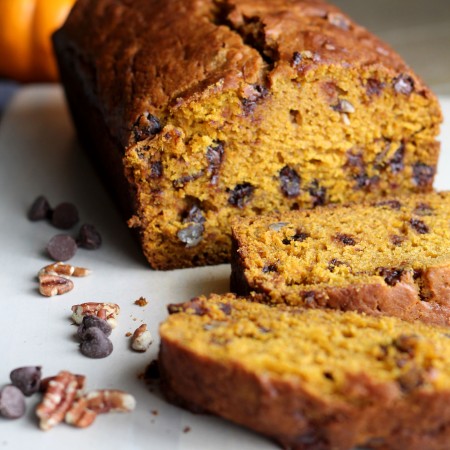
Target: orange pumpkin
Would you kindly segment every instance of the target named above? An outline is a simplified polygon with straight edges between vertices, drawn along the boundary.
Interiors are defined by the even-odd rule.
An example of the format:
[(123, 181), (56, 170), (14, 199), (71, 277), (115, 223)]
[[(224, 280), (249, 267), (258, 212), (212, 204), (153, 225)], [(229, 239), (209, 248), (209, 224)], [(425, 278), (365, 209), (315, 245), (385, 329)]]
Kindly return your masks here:
[(76, 0), (0, 0), (0, 77), (5, 77), (24, 82), (37, 81), (54, 81), (58, 79), (51, 41), (51, 34), (63, 23)]

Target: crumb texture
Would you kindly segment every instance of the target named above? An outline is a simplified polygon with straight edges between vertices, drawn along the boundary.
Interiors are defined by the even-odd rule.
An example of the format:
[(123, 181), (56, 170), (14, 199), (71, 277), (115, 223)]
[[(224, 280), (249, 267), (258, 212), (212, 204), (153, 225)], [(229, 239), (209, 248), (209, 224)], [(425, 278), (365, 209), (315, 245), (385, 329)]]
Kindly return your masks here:
[(372, 314), (390, 314), (409, 320), (418, 320), (443, 325), (450, 325), (450, 255), (448, 251), (450, 240), (450, 196), (448, 192), (407, 196), (371, 203), (319, 208), (312, 210), (237, 221), (233, 228), (235, 250), (233, 263), (232, 288), (240, 294), (252, 291), (266, 294), (268, 301), (310, 307), (328, 307), (346, 310), (352, 309)]
[(80, 133), (106, 177), (111, 180), (130, 218), (129, 224), (138, 230), (144, 252), (152, 267), (163, 269), (219, 263), (229, 260), (231, 247), (230, 222), (236, 216), (250, 217), (273, 211), (287, 211), (408, 192), (425, 192), (431, 190), (439, 151), (437, 136), (442, 117), (436, 98), (394, 51), (334, 7), (316, 0), (201, 0), (186, 2), (179, 0), (79, 0), (63, 28), (55, 35), (55, 45), (68, 98)]
[(446, 329), (405, 322), (395, 318), (360, 315), (356, 313), (289, 307), (275, 307), (254, 302), (258, 297), (243, 299), (230, 295), (201, 297), (172, 309), (172, 314), (160, 327), (161, 339), (160, 366), (168, 397), (193, 408), (201, 408), (259, 431), (294, 449), (327, 449), (348, 450), (354, 447), (393, 449), (444, 449), (449, 436), (450, 409), (443, 399), (450, 399), (450, 341)]

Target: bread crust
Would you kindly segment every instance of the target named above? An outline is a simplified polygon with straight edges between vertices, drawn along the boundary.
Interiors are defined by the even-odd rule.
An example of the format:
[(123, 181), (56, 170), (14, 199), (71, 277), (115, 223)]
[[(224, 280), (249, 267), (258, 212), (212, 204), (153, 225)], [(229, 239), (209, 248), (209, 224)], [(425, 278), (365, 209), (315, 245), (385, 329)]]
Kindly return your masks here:
[[(231, 241), (229, 227), (230, 217), (262, 213), (267, 208), (288, 209), (341, 201), (344, 196), (381, 196), (392, 190), (430, 191), (440, 147), (435, 139), (442, 116), (435, 96), (392, 49), (350, 19), (338, 9), (319, 0), (195, 0), (78, 0), (64, 26), (54, 36), (54, 43), (63, 82), (80, 137), (126, 217), (129, 225), (139, 235), (144, 253), (153, 268), (169, 269), (227, 262), (230, 256)], [(383, 174), (369, 176), (362, 160), (347, 167), (343, 154), (340, 168), (345, 187), (339, 187), (333, 176), (324, 175), (325, 188), (314, 178), (316, 170), (310, 171), (297, 203), (295, 197), (301, 190), (280, 193), (278, 178), (284, 169), (264, 158), (273, 173), (265, 185), (256, 178), (250, 181), (240, 178), (253, 176), (253, 167), (236, 175), (235, 166), (224, 168), (247, 145), (258, 170), (268, 173), (259, 160), (260, 136), (268, 126), (273, 126), (271, 117), (263, 117), (275, 86), (282, 86), (286, 80), (300, 86), (307, 85), (309, 73), (324, 71), (320, 96), (334, 120), (349, 122), (348, 111), (354, 111), (354, 106), (336, 97), (346, 92), (333, 81), (328, 69), (352, 72), (358, 80), (358, 98), (364, 111), (386, 88), (395, 98), (407, 99), (412, 93), (418, 98), (421, 115), (426, 108), (429, 124), (409, 137), (410, 125), (401, 132), (409, 136), (396, 136), (392, 145), (399, 146), (392, 170), (386, 172), (384, 159), (376, 170)], [(196, 224), (195, 237), (178, 237), (185, 228), (186, 211), (192, 198), (202, 207), (206, 223)], [(371, 152), (382, 152), (381, 158), (390, 156), (383, 150), (384, 129), (369, 133)], [(286, 127), (302, 122), (302, 114), (293, 110)], [(396, 179), (402, 170), (407, 183), (406, 188)], [(204, 107), (206, 117), (188, 115)], [(217, 149), (221, 144), (223, 153), (207, 155), (208, 149)], [(302, 156), (296, 156), (293, 166), (303, 164)], [(347, 156), (354, 160), (359, 144)], [(333, 198), (326, 197), (329, 188), (336, 190)], [(298, 175), (288, 167), (287, 178)], [(257, 205), (249, 201), (253, 194), (258, 197)], [(229, 178), (221, 184), (222, 169)], [(222, 106), (207, 104), (213, 98)], [(205, 130), (191, 130), (205, 124)], [(217, 212), (225, 211), (224, 215), (217, 219)], [(393, 139), (387, 135), (386, 146)], [(155, 126), (148, 134), (149, 123)], [(243, 120), (234, 129), (233, 123)]]
[[(410, 224), (412, 216), (427, 221), (431, 228), (424, 234), (415, 233), (401, 238), (403, 243), (410, 239), (414, 242), (414, 246), (402, 253), (401, 245), (393, 250), (386, 242), (382, 250), (388, 265), (378, 273), (365, 266), (363, 275), (355, 275), (353, 267), (346, 278), (339, 278), (340, 285), (334, 285), (331, 281), (318, 286), (307, 282), (297, 281), (295, 271), (280, 276), (277, 272), (265, 273), (259, 267), (260, 261), (254, 262), (261, 253), (268, 262), (292, 250), (279, 239), (267, 242), (248, 232), (249, 228), (256, 229), (259, 219), (236, 221), (233, 230), (233, 244), (231, 281), (231, 291), (242, 296), (254, 293), (262, 295), (265, 302), (274, 304), (282, 303), (310, 308), (329, 308), (344, 311), (354, 311), (376, 316), (385, 315), (397, 317), (407, 321), (417, 321), (439, 326), (450, 326), (450, 266), (446, 242), (448, 236), (445, 228), (447, 205), (450, 197), (448, 192), (408, 196), (402, 199), (404, 212), (399, 214), (399, 210), (392, 209), (392, 216), (398, 215), (400, 223)], [(292, 221), (298, 225), (307, 215), (319, 221), (322, 213), (327, 214), (331, 208), (324, 207), (308, 212), (292, 213), (265, 218), (263, 228), (258, 233), (265, 235), (263, 231), (271, 221), (276, 224)], [(370, 230), (359, 234), (357, 239), (366, 240), (368, 246), (354, 251), (354, 255), (379, 251), (369, 244), (372, 222), (356, 219), (355, 229)], [(352, 217), (352, 205), (342, 207), (334, 206), (335, 211), (341, 211), (343, 216), (336, 216), (345, 221)], [(353, 205), (360, 209), (367, 208), (369, 218), (377, 216), (377, 204)], [(420, 236), (426, 236), (435, 232), (435, 248), (430, 250), (425, 238), (421, 241)], [(332, 236), (328, 241), (311, 239), (311, 246), (332, 245)], [(430, 211), (427, 216), (420, 216), (415, 204), (422, 206), (426, 204)], [(295, 256), (295, 260), (304, 265), (306, 271), (311, 270), (311, 263)], [(396, 278), (391, 280), (387, 277), (378, 276), (383, 270), (387, 273), (397, 273)], [(342, 250), (343, 254), (336, 253), (337, 260), (345, 259), (346, 246), (336, 251)], [(434, 254), (434, 258), (428, 259), (426, 264), (419, 260), (429, 253)], [(335, 223), (324, 224), (324, 228), (334, 229)], [(387, 200), (395, 205), (400, 204), (400, 200)], [(441, 207), (439, 214), (430, 209)], [(333, 272), (334, 267), (328, 266), (327, 273)], [(387, 237), (391, 230), (386, 222)], [(352, 233), (352, 227), (346, 224), (347, 230)], [(341, 266), (350, 263), (340, 261)], [(366, 275), (372, 276), (363, 280)], [(397, 227), (391, 231), (396, 233)]]
[[(356, 446), (377, 450), (446, 450), (450, 436), (450, 392), (421, 389), (401, 392), (397, 383), (376, 381), (367, 373), (349, 374), (343, 394), (343, 398), (330, 400), (309, 391), (303, 380), (254, 371), (237, 362), (224, 362), (196, 352), (181, 339), (173, 339), (162, 325), (161, 330), (161, 342), (159, 358), (163, 389), (169, 401), (195, 412), (207, 412), (215, 414), (263, 434), (278, 442), (283, 448), (295, 450), (350, 450)], [(194, 303), (186, 303), (185, 309), (193, 308)]]

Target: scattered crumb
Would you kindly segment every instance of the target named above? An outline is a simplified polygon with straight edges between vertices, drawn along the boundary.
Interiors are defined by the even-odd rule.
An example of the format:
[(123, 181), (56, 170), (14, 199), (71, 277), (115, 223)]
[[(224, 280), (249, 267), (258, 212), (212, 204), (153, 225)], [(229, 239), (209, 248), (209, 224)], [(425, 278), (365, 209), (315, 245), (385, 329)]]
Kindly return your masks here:
[(183, 429), (183, 433), (187, 433), (191, 431), (191, 427), (187, 426)]
[(141, 296), (141, 297), (133, 303), (136, 305), (142, 307), (146, 306), (148, 303), (148, 302), (145, 298)]
[(151, 411), (152, 415), (156, 416), (160, 413), (156, 410), (153, 410)]
[(133, 335), (132, 334), (131, 332), (127, 332), (125, 335), (125, 337), (129, 337)]
[(134, 318), (132, 319), (135, 323), (138, 319), (134, 317)]

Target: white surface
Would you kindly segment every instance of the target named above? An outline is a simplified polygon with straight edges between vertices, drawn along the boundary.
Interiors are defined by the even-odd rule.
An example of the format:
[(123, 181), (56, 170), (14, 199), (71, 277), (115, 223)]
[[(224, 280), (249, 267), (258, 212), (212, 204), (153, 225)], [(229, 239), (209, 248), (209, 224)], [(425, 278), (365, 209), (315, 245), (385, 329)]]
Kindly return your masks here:
[[(230, 266), (224, 266), (168, 272), (156, 272), (149, 270), (139, 250), (84, 154), (77, 147), (75, 136), (60, 90), (55, 87), (31, 87), (20, 91), (0, 125), (0, 265), (0, 386), (7, 383), (11, 369), (25, 365), (42, 365), (45, 377), (64, 369), (87, 375), (88, 389), (116, 388), (128, 391), (137, 397), (137, 409), (131, 414), (112, 414), (100, 417), (90, 429), (78, 430), (63, 424), (46, 433), (38, 429), (33, 410), (38, 396), (28, 399), (28, 412), (25, 418), (15, 421), (0, 420), (0, 449), (66, 450), (83, 449), (224, 450), (228, 449), (253, 450), (278, 449), (276, 445), (257, 435), (217, 418), (191, 414), (168, 404), (156, 393), (151, 393), (137, 376), (156, 355), (158, 347), (158, 325), (166, 315), (165, 304), (186, 300), (196, 295), (227, 291)], [(32, 223), (26, 219), (26, 211), (38, 194), (45, 194), (54, 207), (61, 201), (73, 201), (79, 208), (82, 222), (96, 224), (104, 239), (103, 247), (96, 251), (80, 250), (70, 263), (92, 269), (94, 274), (84, 279), (74, 279), (75, 290), (61, 297), (43, 298), (37, 291), (36, 275), (39, 269), (49, 263), (44, 251), (48, 239), (59, 231), (44, 222)], [(112, 338), (115, 348), (111, 356), (102, 360), (90, 360), (79, 353), (70, 319), (70, 306), (86, 301), (108, 301), (118, 303), (122, 308), (118, 327), (113, 331)], [(443, 131), (443, 149), (436, 185), (439, 189), (450, 189), (450, 98), (441, 103), (449, 120)], [(137, 354), (129, 350), (125, 333), (134, 330), (143, 321), (147, 324), (156, 340), (146, 354)], [(141, 296), (146, 297), (149, 303), (144, 309), (132, 303)], [(189, 433), (182, 432), (187, 425), (191, 428)]]

